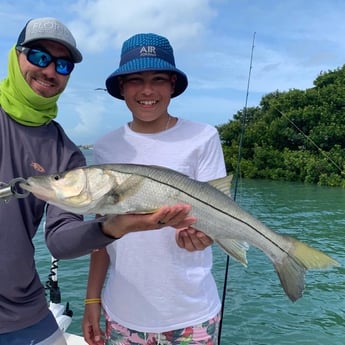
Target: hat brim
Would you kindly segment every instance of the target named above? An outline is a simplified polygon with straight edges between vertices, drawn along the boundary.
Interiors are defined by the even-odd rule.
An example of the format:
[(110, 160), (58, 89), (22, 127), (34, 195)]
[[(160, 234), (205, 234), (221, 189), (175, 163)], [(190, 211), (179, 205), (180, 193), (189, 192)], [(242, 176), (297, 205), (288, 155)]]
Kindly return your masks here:
[(144, 59), (142, 58), (132, 60), (124, 64), (111, 74), (106, 80), (106, 87), (109, 94), (116, 98), (123, 100), (124, 98), (121, 94), (118, 77), (124, 75), (143, 72), (148, 71), (167, 71), (175, 73), (177, 76), (174, 92), (171, 96), (172, 98), (178, 96), (184, 92), (188, 85), (188, 79), (186, 75), (181, 71), (172, 65), (161, 59), (153, 58), (149, 57)]
[(45, 40), (54, 41), (61, 44), (66, 47), (69, 51), (71, 55), (72, 59), (74, 63), (78, 63), (82, 61), (82, 55), (80, 51), (75, 47), (67, 43), (66, 41), (51, 37), (43, 37), (41, 38), (37, 38), (29, 40), (27, 40), (21, 43), (22, 46), (25, 46), (26, 44), (30, 44), (36, 41), (41, 40)]

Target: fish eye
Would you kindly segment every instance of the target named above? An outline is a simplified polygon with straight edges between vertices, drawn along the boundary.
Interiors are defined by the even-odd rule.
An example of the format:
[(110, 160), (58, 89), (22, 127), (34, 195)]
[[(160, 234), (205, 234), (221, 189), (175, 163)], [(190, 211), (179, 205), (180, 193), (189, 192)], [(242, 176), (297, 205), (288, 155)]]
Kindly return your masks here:
[(54, 178), (54, 180), (58, 181), (60, 178), (60, 176), (59, 175), (55, 175)]

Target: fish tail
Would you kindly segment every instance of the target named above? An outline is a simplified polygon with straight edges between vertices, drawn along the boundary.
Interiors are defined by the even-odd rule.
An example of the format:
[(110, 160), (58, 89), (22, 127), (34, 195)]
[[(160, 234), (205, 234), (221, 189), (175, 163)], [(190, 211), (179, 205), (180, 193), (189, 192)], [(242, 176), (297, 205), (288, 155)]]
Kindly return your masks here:
[(273, 262), (283, 288), (290, 300), (294, 302), (302, 296), (304, 288), (304, 279), (305, 271), (309, 269), (325, 269), (334, 266), (341, 266), (338, 262), (322, 252), (292, 238), (288, 238), (292, 243), (292, 247), (289, 253), (284, 254), (283, 260), (275, 261)]

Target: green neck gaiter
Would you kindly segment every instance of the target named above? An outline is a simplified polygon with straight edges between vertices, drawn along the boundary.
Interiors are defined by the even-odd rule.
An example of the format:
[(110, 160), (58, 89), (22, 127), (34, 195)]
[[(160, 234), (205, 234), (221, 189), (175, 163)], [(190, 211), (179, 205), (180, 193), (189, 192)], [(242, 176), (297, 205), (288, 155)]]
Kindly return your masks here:
[(36, 94), (26, 82), (21, 72), (19, 65), (15, 47), (15, 46), (9, 51), (8, 75), (0, 84), (0, 105), (11, 118), (22, 125), (31, 126), (40, 126), (48, 123), (56, 117), (58, 108), (56, 103), (60, 95), (60, 94), (47, 98)]

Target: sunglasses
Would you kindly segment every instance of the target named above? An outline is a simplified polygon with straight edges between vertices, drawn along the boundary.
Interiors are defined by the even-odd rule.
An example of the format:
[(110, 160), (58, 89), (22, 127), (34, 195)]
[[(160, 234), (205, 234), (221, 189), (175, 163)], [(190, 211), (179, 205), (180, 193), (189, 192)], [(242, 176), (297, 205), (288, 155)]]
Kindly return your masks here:
[(74, 68), (74, 63), (70, 60), (65, 58), (55, 57), (48, 53), (39, 49), (20, 46), (16, 49), (24, 54), (29, 62), (34, 65), (41, 68), (45, 68), (53, 62), (55, 63), (55, 70), (57, 73), (65, 76), (70, 74)]

